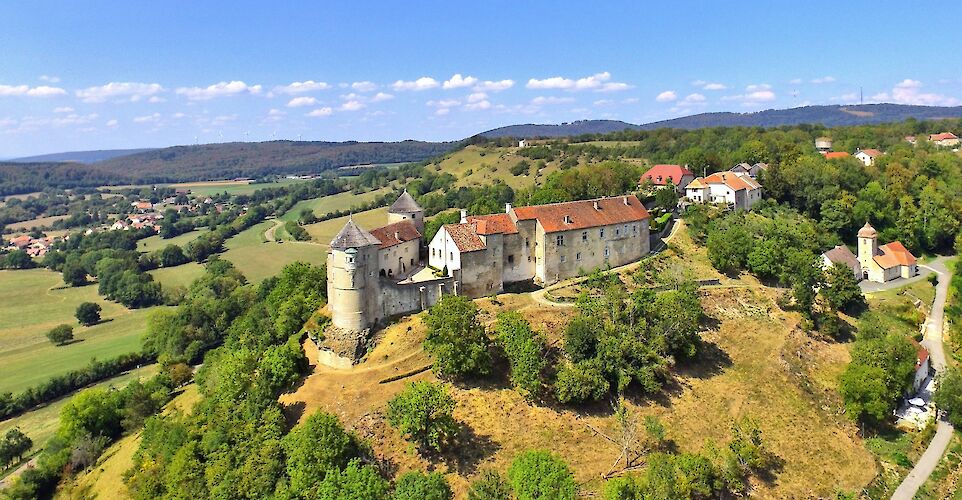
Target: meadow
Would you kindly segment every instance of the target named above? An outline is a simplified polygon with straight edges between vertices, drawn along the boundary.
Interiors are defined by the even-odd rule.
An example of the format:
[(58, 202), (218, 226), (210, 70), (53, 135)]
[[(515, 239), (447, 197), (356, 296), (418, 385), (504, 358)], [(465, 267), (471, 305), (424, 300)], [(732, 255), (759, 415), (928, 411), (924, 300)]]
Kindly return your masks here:
[(362, 228), (369, 231), (373, 229), (387, 224), (387, 207), (379, 208), (357, 213), (350, 216), (345, 216), (313, 224), (303, 226), (310, 235), (313, 241), (323, 247), (322, 252), (326, 253), (328, 247), (331, 241), (344, 226), (350, 217)]
[(159, 268), (147, 272), (166, 289), (167, 288), (182, 286), (188, 288), (192, 282), (203, 274), (204, 270), (203, 265), (195, 262), (189, 262), (178, 266), (167, 268)]
[(307, 242), (268, 242), (264, 236), (264, 232), (275, 224), (273, 220), (268, 220), (253, 226), (231, 238), (225, 244), (226, 250), (220, 257), (233, 263), (245, 276), (251, 282), (256, 283), (279, 273), (287, 264), (298, 261), (319, 265), (326, 261), (326, 248), (316, 244)]
[[(315, 216), (320, 217), (333, 212), (341, 210), (356, 208), (371, 202), (378, 197), (392, 191), (392, 187), (385, 187), (380, 189), (358, 194), (347, 192), (301, 201), (296, 204), (279, 218), (280, 221), (296, 221), (304, 209), (311, 210)], [(275, 239), (290, 240), (290, 236), (281, 224), (275, 231)]]
[(172, 238), (164, 239), (159, 235), (151, 236), (143, 239), (138, 242), (138, 251), (150, 253), (149, 252), (160, 250), (171, 244), (177, 245), (183, 248), (188, 243), (192, 241), (205, 232), (209, 230), (206, 226), (192, 231), (181, 234)]
[[(60, 274), (44, 269), (0, 271), (0, 392), (16, 392), (44, 381), (51, 377), (86, 366), (92, 358), (105, 359), (140, 349), (140, 339), (148, 315), (152, 309), (129, 310), (118, 304), (107, 301), (98, 296), (96, 284), (73, 288), (64, 286)], [(102, 305), (102, 323), (89, 327), (79, 326), (74, 316), (76, 308), (81, 302), (93, 302)], [(74, 325), (74, 342), (63, 346), (53, 346), (45, 336), (46, 332), (60, 324)]]

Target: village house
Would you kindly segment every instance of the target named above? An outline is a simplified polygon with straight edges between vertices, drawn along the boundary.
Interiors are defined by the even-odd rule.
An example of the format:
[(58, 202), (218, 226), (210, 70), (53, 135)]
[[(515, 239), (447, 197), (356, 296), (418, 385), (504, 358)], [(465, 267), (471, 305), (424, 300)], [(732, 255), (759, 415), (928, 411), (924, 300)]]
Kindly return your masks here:
[(831, 151), (833, 143), (831, 138), (822, 136), (815, 139), (815, 146), (817, 151), (821, 153), (825, 153)]
[(679, 193), (684, 193), (685, 188), (695, 177), (693, 173), (686, 167), (679, 165), (659, 164), (652, 167), (641, 176), (640, 184), (644, 184), (648, 182), (655, 186), (662, 187), (666, 186), (670, 182)]
[(904, 136), (904, 140), (914, 146), (917, 144), (917, 140), (915, 136), (908, 135), (910, 136)]
[(886, 282), (900, 277), (909, 278), (917, 275), (917, 262), (915, 256), (910, 252), (898, 241), (879, 246), (877, 231), (867, 222), (857, 233), (858, 243), (858, 258), (863, 278), (873, 282)]
[(863, 277), (861, 266), (857, 257), (847, 246), (839, 245), (830, 250), (825, 252), (821, 255), (823, 263), (823, 268), (827, 270), (836, 264), (841, 264), (851, 269), (855, 278), (860, 281)]
[(328, 258), (329, 279), (328, 283), (329, 305), (334, 326), (341, 330), (362, 331), (386, 318), (429, 308), (445, 293), (475, 298), (503, 291), (506, 284), (529, 281), (541, 284), (548, 284), (597, 269), (620, 266), (638, 260), (649, 252), (649, 213), (634, 195), (515, 208), (508, 203), (504, 213), (469, 217), (463, 210), (460, 223), (443, 225), (427, 246), (427, 267), (422, 259), (424, 211), (406, 191), (388, 210), (389, 225), (367, 232), (350, 219), (331, 243)]
[(945, 133), (934, 134), (930, 134), (927, 139), (934, 144), (941, 147), (955, 147), (960, 145), (960, 139), (956, 135), (950, 132), (943, 132)]
[(876, 149), (858, 149), (854, 155), (857, 159), (861, 161), (865, 166), (872, 166), (877, 158), (881, 156), (883, 153)]
[(153, 204), (149, 201), (140, 200), (142, 201), (131, 202), (131, 206), (138, 210), (138, 211), (145, 212), (153, 209)]
[(707, 177), (695, 179), (686, 188), (686, 196), (692, 203), (723, 203), (734, 209), (748, 210), (761, 199), (762, 195), (761, 185), (746, 173), (725, 171), (716, 173)]
[(930, 353), (921, 344), (913, 339), (911, 340), (915, 348), (916, 348), (917, 358), (913, 380), (913, 395), (922, 387), (930, 372)]
[(519, 140), (518, 144), (518, 148), (525, 148), (528, 146), (528, 142), (526, 140), (522, 139), (523, 140)]
[(759, 162), (752, 165), (743, 162), (733, 166), (730, 170), (731, 172), (744, 173), (753, 179), (757, 179), (761, 172), (768, 170), (768, 164)]

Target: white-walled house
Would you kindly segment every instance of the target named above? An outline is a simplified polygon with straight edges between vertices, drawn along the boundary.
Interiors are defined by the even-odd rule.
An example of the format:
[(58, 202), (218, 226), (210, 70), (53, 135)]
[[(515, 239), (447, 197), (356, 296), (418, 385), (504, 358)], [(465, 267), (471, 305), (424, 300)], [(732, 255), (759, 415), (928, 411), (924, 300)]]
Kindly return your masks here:
[(726, 171), (713, 174), (707, 177), (696, 179), (686, 187), (686, 197), (691, 201), (697, 203), (725, 203), (736, 209), (748, 210), (756, 203), (761, 200), (762, 194), (761, 185), (747, 173)]
[(855, 152), (854, 157), (861, 161), (865, 166), (869, 166), (873, 165), (875, 160), (883, 154), (882, 152), (876, 149), (863, 149), (865, 150), (860, 149)]
[(934, 134), (930, 134), (928, 138), (930, 142), (931, 142), (938, 146), (943, 147), (952, 147), (959, 146), (960, 140), (956, 135), (950, 132), (943, 132), (945, 133)]
[(863, 277), (861, 266), (857, 257), (847, 246), (839, 245), (828, 251), (824, 252), (821, 256), (823, 269), (827, 270), (836, 264), (841, 264), (851, 269), (856, 280), (861, 280)]

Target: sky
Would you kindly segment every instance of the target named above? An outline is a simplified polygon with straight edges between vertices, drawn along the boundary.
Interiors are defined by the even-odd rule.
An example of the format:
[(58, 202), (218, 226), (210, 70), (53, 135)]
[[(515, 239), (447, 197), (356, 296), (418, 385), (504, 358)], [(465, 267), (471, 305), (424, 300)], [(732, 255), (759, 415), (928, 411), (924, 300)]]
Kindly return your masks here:
[(495, 127), (520, 123), (559, 123), (585, 119), (613, 119), (642, 123), (710, 111), (748, 112), (813, 104), (851, 104), (863, 101), (955, 106), (962, 104), (962, 59), (957, 14), (945, 5), (856, 1), (637, 2), (491, 1), (487, 2), (245, 1), (46, 1), (0, 2), (0, 158), (76, 150), (157, 147), (185, 144), (282, 139), (323, 140), (458, 140)]

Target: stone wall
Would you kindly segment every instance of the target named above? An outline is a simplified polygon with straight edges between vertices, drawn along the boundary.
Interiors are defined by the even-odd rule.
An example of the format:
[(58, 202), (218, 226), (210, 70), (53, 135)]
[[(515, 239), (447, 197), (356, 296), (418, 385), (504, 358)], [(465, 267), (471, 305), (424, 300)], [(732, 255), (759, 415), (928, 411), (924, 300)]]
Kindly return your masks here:
[(454, 280), (451, 276), (428, 281), (409, 283), (397, 283), (391, 280), (385, 279), (380, 280), (380, 309), (379, 321), (405, 314), (418, 312), (431, 307), (439, 300), (442, 294), (454, 294)]

